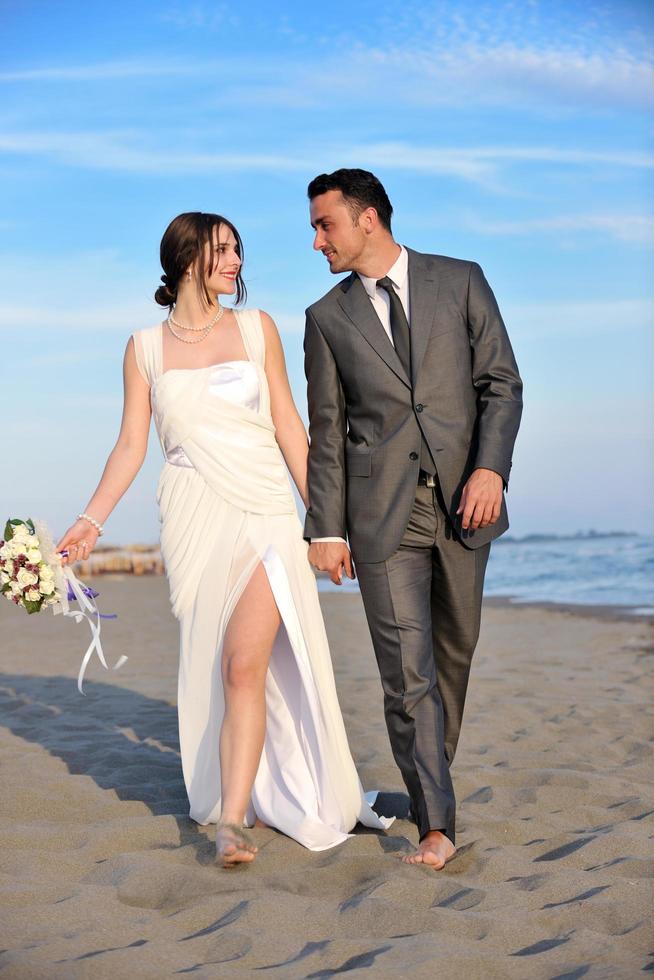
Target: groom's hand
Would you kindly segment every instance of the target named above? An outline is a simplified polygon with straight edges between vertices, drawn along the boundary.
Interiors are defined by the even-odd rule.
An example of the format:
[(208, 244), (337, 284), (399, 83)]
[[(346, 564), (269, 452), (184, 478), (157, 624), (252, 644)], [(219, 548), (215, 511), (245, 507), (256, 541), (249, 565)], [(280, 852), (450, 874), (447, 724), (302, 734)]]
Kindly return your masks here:
[(483, 528), (493, 524), (498, 520), (501, 508), (503, 491), (503, 478), (493, 470), (482, 468), (476, 468), (471, 474), (463, 489), (460, 504), (456, 514), (462, 515), (462, 526), (464, 530)]
[(310, 544), (308, 555), (309, 562), (317, 571), (326, 571), (334, 584), (341, 585), (343, 569), (351, 580), (355, 577), (353, 570), (351, 555), (348, 547), (345, 543), (337, 542), (315, 542)]

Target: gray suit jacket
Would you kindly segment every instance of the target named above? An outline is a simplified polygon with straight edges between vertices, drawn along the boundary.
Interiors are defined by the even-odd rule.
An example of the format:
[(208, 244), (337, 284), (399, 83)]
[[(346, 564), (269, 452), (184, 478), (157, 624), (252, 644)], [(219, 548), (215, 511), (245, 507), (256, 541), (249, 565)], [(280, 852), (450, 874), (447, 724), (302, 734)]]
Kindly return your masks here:
[(456, 512), (464, 484), (476, 466), (498, 471), (507, 487), (512, 454), (522, 412), (522, 385), (511, 345), (494, 296), (478, 264), (446, 257), (419, 253), (408, 249), (412, 374), (412, 386), (358, 276), (353, 273), (307, 309), (304, 350), (310, 424), (309, 485), (310, 505), (305, 519), (305, 538), (348, 535), (354, 561), (377, 562), (387, 559), (399, 546), (411, 513), (419, 474), (420, 428), (432, 452), (452, 530), (468, 548), (476, 548), (499, 536), (509, 527), (504, 499), (499, 521), (484, 529), (464, 532)]

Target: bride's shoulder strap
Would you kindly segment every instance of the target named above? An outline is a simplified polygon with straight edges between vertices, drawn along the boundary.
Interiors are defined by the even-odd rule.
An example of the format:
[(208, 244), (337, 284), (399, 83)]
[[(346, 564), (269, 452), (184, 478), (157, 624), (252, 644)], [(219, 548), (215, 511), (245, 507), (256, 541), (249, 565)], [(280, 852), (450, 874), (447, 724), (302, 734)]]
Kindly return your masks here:
[(236, 312), (241, 328), (241, 333), (248, 358), (264, 368), (265, 362), (265, 342), (261, 320), (261, 315), (259, 309), (245, 309)]
[(137, 366), (144, 379), (151, 386), (161, 373), (162, 345), (161, 324), (159, 323), (154, 326), (136, 331), (132, 334), (134, 344)]

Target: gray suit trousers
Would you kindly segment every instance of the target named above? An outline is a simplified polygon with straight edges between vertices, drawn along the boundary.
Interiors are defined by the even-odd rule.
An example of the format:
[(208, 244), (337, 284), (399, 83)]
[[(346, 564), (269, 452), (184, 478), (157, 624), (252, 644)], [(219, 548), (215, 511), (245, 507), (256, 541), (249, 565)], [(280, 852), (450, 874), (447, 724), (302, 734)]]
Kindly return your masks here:
[(409, 523), (398, 549), (385, 562), (359, 563), (354, 555), (356, 570), (384, 691), (384, 709), (392, 750), (408, 791), (421, 840), (429, 830), (441, 830), (455, 843), (455, 798), (450, 772), (459, 736), (471, 662), (479, 633), (483, 583), (491, 543), (472, 550), (465, 547), (450, 530), (439, 489), (418, 485)]

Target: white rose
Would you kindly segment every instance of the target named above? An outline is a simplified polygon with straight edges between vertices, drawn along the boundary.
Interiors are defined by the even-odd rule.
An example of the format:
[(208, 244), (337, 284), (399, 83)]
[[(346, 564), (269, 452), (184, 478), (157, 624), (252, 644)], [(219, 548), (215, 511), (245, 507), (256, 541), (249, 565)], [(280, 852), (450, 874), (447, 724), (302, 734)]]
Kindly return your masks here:
[(38, 563), (42, 561), (42, 554), (40, 550), (36, 547), (29, 548), (27, 553), (28, 559), (31, 563)]
[(27, 551), (26, 545), (20, 541), (16, 541), (12, 539), (9, 543), (10, 552), (10, 556), (13, 558), (23, 555), (26, 555)]
[(38, 589), (29, 589), (25, 594), (25, 598), (30, 601), (36, 602), (41, 598), (40, 593)]
[(3, 546), (0, 549), (0, 558), (5, 559), (10, 559), (12, 556), (12, 550), (9, 542), (5, 542)]
[(22, 587), (18, 582), (12, 581), (10, 585), (10, 591), (12, 595), (22, 594)]
[(10, 581), (10, 577), (8, 573), (3, 571), (1, 572), (0, 573), (0, 585), (3, 585)]
[(28, 528), (24, 525), (21, 525), (14, 527), (12, 540), (16, 542), (29, 543), (32, 536)]
[(16, 576), (18, 584), (23, 588), (27, 586), (35, 585), (38, 581), (38, 577), (35, 573), (30, 572), (23, 568), (21, 568)]
[(44, 580), (41, 577), (41, 581), (39, 585), (39, 592), (44, 595), (51, 595), (53, 592), (55, 587), (53, 581), (49, 579)]

